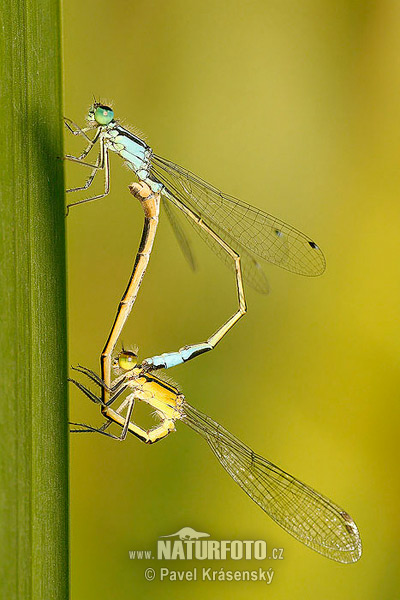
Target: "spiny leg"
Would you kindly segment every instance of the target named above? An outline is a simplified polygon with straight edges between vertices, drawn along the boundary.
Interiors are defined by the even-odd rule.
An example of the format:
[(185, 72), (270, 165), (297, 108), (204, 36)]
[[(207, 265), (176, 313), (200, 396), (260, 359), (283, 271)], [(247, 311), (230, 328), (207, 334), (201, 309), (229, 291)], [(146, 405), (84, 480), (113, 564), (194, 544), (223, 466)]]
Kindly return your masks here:
[[(135, 393), (133, 392), (126, 397), (118, 408), (114, 410), (107, 407), (103, 413), (107, 420), (98, 430), (103, 433), (113, 423), (117, 424), (122, 427), (122, 431), (121, 436), (114, 436), (114, 439), (125, 440), (128, 431), (137, 437), (143, 442), (151, 444), (162, 439), (175, 430), (174, 420), (158, 413), (161, 420), (159, 424), (148, 430), (143, 429), (131, 420), (135, 399)], [(122, 413), (127, 405), (128, 407), (125, 417)]]
[[(101, 397), (97, 396), (88, 388), (81, 383), (72, 378), (68, 378), (68, 380), (81, 390), (90, 400), (96, 404), (100, 404), (104, 409), (114, 403), (117, 398), (127, 389), (128, 385), (124, 380), (121, 381), (121, 385), (118, 386), (119, 388), (109, 399), (107, 404), (104, 403)], [(83, 371), (79, 371), (87, 375), (87, 376), (91, 378), (88, 374)], [(98, 383), (97, 381), (93, 379), (94, 383)]]
[[(117, 414), (121, 414), (122, 410), (124, 410), (124, 409), (128, 402), (128, 396), (122, 403), (115, 411)], [(105, 431), (113, 422), (112, 420), (107, 417), (107, 421), (100, 427), (101, 431)]]
[[(86, 189), (92, 182), (97, 171), (104, 168), (105, 174), (105, 182), (104, 193), (96, 195), (67, 205), (67, 214), (68, 216), (69, 209), (73, 206), (89, 202), (100, 199), (108, 195), (110, 190), (110, 177), (109, 158), (108, 151), (105, 147), (103, 142), (101, 140), (100, 144), (99, 165), (95, 165), (94, 168), (85, 185), (82, 189)], [(75, 188), (67, 190), (67, 192), (79, 190), (81, 188)], [(86, 185), (88, 181), (90, 182)]]
[[(128, 406), (127, 411), (125, 416), (125, 420), (120, 437), (121, 442), (126, 439), (126, 438), (134, 405), (135, 399), (134, 394), (130, 394), (124, 401), (121, 405), (118, 410), (122, 410), (122, 407)], [(119, 414), (117, 410), (117, 414)]]
[(77, 427), (79, 427), (79, 429), (70, 429), (70, 433), (97, 433), (105, 435), (114, 439), (117, 437), (112, 434), (105, 432), (100, 428), (96, 428), (84, 423), (70, 422), (68, 424)]
[[(77, 135), (81, 135), (84, 137), (91, 143), (94, 141), (85, 133), (92, 130), (94, 128), (89, 126), (87, 127), (82, 128), (70, 119), (66, 117), (64, 117), (64, 125), (68, 128), (69, 132), (76, 136)], [(75, 129), (72, 128), (75, 127)]]
[(96, 404), (102, 404), (101, 398), (97, 396), (82, 384), (76, 380), (72, 378), (68, 378), (68, 381), (72, 383), (81, 391), (93, 402)]
[[(95, 428), (89, 425), (80, 423), (74, 423), (72, 422), (69, 424), (81, 427), (81, 429), (71, 430), (72, 433), (89, 432), (97, 432), (117, 440), (122, 441), (126, 439), (134, 406), (135, 398), (134, 393), (128, 395), (117, 410), (112, 412), (119, 416), (126, 406), (128, 406), (126, 415), (123, 419), (123, 423), (118, 422), (118, 424), (122, 426), (122, 431), (120, 437), (105, 431), (115, 421), (110, 419), (99, 428)], [(96, 402), (96, 400), (93, 400), (91, 392), (84, 386), (73, 380), (68, 380), (72, 382), (92, 400)]]
[(81, 191), (88, 189), (92, 183), (97, 173), (100, 168), (101, 160), (101, 151), (100, 151), (95, 165), (78, 160), (74, 157), (67, 155), (65, 157), (66, 159), (88, 167), (92, 168), (92, 171), (84, 185), (77, 187), (66, 189), (66, 193)]
[[(127, 422), (129, 426), (127, 429), (141, 441), (148, 444), (151, 444), (161, 440), (174, 430), (174, 429), (170, 427), (169, 422), (147, 431), (131, 422)], [(71, 429), (70, 433), (80, 433), (84, 432), (91, 433), (98, 433), (106, 436), (118, 441), (124, 441), (125, 438), (110, 433), (104, 430), (106, 425), (108, 427), (112, 421), (108, 422), (100, 428), (94, 428), (89, 425), (80, 423), (70, 422), (70, 425), (81, 427), (81, 429)]]
[(142, 441), (149, 444), (154, 443), (162, 439), (175, 430), (174, 421), (165, 417), (161, 418), (160, 424), (148, 430), (146, 430), (132, 422), (128, 419), (128, 415), (125, 417), (121, 416), (118, 412), (111, 409), (107, 409), (106, 413), (104, 413), (107, 418), (113, 422), (119, 425), (137, 437)]
[(100, 387), (105, 388), (107, 392), (108, 392), (112, 395), (114, 394), (124, 385), (126, 376), (125, 373), (119, 377), (114, 381), (114, 385), (111, 387), (107, 387), (104, 381), (93, 371), (81, 365), (76, 366), (78, 367), (70, 367), (74, 370), (86, 376), (90, 379)]
[[(69, 130), (73, 135), (82, 134), (87, 139), (89, 143), (82, 153), (77, 157), (76, 156), (67, 154), (65, 157), (66, 159), (80, 163), (88, 166), (90, 164), (83, 161), (83, 160), (89, 153), (92, 150), (98, 139), (100, 134), (100, 129), (98, 129), (92, 139), (86, 135), (85, 131), (91, 129), (86, 127), (86, 130), (73, 131), (69, 124), (65, 122), (65, 124)], [(93, 166), (95, 165), (90, 165)]]
[(71, 366), (72, 370), (76, 371), (86, 376), (100, 387), (104, 387), (104, 383), (98, 375), (93, 371), (79, 364), (75, 367), (76, 366)]
[[(126, 438), (128, 431), (137, 437), (143, 442), (151, 444), (162, 439), (175, 430), (174, 420), (157, 411), (161, 421), (158, 425), (148, 430), (143, 429), (131, 420), (135, 399), (135, 392), (131, 392), (122, 402), (116, 410), (103, 406), (103, 414), (107, 420), (100, 428), (95, 428), (89, 425), (78, 423), (70, 423), (81, 428), (79, 429), (70, 431), (75, 432), (97, 432), (117, 440), (122, 441)], [(96, 396), (87, 388), (75, 380), (70, 379), (91, 401), (102, 404), (101, 399)], [(119, 425), (122, 429), (121, 435), (117, 436), (105, 431), (113, 423)], [(117, 392), (112, 398), (112, 402), (119, 396), (121, 392)], [(120, 414), (124, 411), (125, 407), (128, 407), (125, 415)]]
[(70, 429), (70, 433), (96, 433), (110, 437), (110, 438), (118, 441), (122, 441), (120, 437), (111, 433), (102, 430), (102, 428), (96, 428), (86, 424), (81, 423), (69, 422), (70, 425), (77, 426), (81, 428), (79, 429)]
[[(102, 158), (102, 153), (101, 146), (97, 160), (95, 164), (89, 163), (83, 160), (89, 153), (92, 150), (98, 139), (101, 131), (98, 128), (92, 140), (86, 135), (85, 131), (92, 129), (90, 128), (85, 128), (85, 130), (80, 129), (77, 125), (68, 119), (64, 118), (64, 122), (69, 131), (74, 135), (82, 134), (89, 142), (89, 143), (85, 150), (77, 157), (69, 154), (65, 155), (65, 159), (93, 169), (91, 174), (83, 186), (67, 189), (66, 192), (73, 192), (86, 190), (92, 183), (97, 172), (101, 168)], [(78, 129), (73, 130), (69, 123), (70, 122)]]

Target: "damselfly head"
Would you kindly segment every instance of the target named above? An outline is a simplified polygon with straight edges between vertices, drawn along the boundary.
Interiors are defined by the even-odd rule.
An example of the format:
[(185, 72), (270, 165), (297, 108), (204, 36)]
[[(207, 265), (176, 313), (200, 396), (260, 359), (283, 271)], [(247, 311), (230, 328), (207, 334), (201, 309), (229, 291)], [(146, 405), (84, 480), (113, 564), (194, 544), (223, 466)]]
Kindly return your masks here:
[(118, 367), (124, 371), (129, 371), (135, 368), (138, 363), (137, 354), (132, 351), (124, 350), (119, 353), (117, 359)]
[(88, 113), (87, 120), (92, 124), (96, 126), (102, 126), (110, 124), (114, 118), (114, 113), (113, 109), (105, 105), (98, 103), (94, 103), (90, 109)]

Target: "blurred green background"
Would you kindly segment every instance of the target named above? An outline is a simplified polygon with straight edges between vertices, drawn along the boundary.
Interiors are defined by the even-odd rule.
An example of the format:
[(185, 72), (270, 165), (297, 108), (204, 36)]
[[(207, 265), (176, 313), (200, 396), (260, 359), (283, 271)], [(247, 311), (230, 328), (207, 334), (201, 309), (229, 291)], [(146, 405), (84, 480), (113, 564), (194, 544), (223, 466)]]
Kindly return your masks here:
[[(72, 598), (177, 598), (202, 598), (205, 593), (220, 598), (295, 598), (398, 598), (398, 427), (400, 334), (399, 219), (400, 167), (400, 3), (393, 1), (182, 1), (68, 1), (64, 8), (65, 68), (65, 114), (81, 124), (94, 95), (113, 104), (117, 117), (142, 134), (156, 152), (181, 164), (223, 189), (293, 224), (319, 242), (327, 257), (327, 270), (322, 278), (306, 279), (265, 264), (272, 292), (265, 298), (247, 289), (249, 313), (215, 351), (170, 372), (191, 403), (216, 419), (260, 453), (336, 501), (354, 517), (362, 534), (364, 553), (359, 564), (340, 566), (308, 550), (275, 525), (226, 475), (203, 441), (179, 422), (175, 434), (151, 447), (130, 438), (122, 444), (101, 436), (82, 435), (71, 438)], [(113, 155), (111, 195), (106, 199), (71, 210), (68, 224), (70, 364), (81, 363), (98, 371), (99, 356), (131, 268), (142, 228), (142, 210), (126, 189), (133, 176)], [(236, 307), (233, 276), (196, 235), (189, 231), (199, 264), (196, 275), (189, 270), (163, 214), (150, 266), (122, 340), (126, 346), (139, 344), (141, 358), (204, 340)], [(267, 590), (264, 583), (147, 583), (144, 578), (145, 561), (130, 561), (128, 550), (154, 548), (158, 536), (173, 533), (185, 525), (210, 533), (214, 539), (266, 539), (271, 546), (285, 547), (285, 559), (274, 564), (275, 578)], [(95, 406), (72, 388), (71, 420), (96, 424), (102, 423)], [(85, 168), (67, 165), (68, 184), (78, 185), (85, 180)], [(211, 564), (215, 568), (259, 568), (258, 562)], [(66, 150), (77, 153), (83, 142), (66, 134)], [(203, 567), (203, 563), (175, 563), (170, 568)]]

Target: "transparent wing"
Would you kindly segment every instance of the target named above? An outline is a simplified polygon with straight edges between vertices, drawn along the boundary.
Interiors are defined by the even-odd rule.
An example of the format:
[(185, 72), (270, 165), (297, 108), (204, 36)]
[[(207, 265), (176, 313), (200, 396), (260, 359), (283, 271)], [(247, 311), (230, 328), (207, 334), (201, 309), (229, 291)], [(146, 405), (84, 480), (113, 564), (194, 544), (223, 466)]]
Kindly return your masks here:
[(175, 235), (182, 252), (190, 266), (192, 270), (196, 270), (196, 263), (192, 249), (179, 220), (178, 212), (174, 212), (174, 205), (167, 201), (162, 198), (162, 205), (170, 223), (172, 229)]
[[(224, 232), (210, 219), (208, 219), (208, 225), (229, 244), (230, 247), (236, 250), (240, 257), (241, 268), (244, 281), (259, 293), (265, 294), (269, 294), (269, 285), (268, 280), (264, 272), (262, 267), (250, 253), (228, 234)], [(203, 229), (197, 227), (193, 220), (187, 217), (187, 219), (217, 256), (225, 263), (233, 273), (235, 269), (233, 260), (213, 238)]]
[(231, 196), (224, 194), (186, 169), (156, 155), (152, 155), (151, 176), (164, 185), (167, 191), (198, 214), (208, 225), (211, 221), (218, 226), (222, 238), (228, 235), (234, 241), (233, 248), (238, 251), (237, 244), (259, 257), (292, 272), (308, 276), (319, 276), (325, 269), (325, 259), (321, 250), (309, 237), (282, 221)]
[[(261, 266), (249, 252), (231, 238), (231, 236), (223, 232), (223, 238), (231, 247), (235, 247), (241, 258), (241, 267), (244, 280), (254, 289), (258, 292), (264, 294), (269, 294), (269, 285), (265, 274)], [(167, 200), (163, 200), (162, 205), (168, 217), (183, 253), (193, 270), (196, 266), (192, 250), (184, 232), (177, 218), (182, 212), (174, 203)], [(212, 250), (228, 267), (231, 271), (235, 271), (234, 263), (231, 257), (227, 253), (205, 230), (198, 226), (196, 222), (184, 213), (186, 219)], [(221, 235), (221, 229), (209, 219), (208, 224), (217, 234)], [(169, 193), (167, 197), (171, 197)]]
[[(209, 218), (207, 224), (217, 234), (232, 248), (236, 250), (240, 256), (242, 274), (245, 281), (254, 289), (260, 293), (265, 294), (269, 294), (269, 285), (265, 274), (261, 266), (250, 253), (228, 234), (220, 229), (221, 228)], [(231, 271), (235, 272), (235, 266), (233, 260), (217, 241), (212, 237), (192, 219), (187, 214), (183, 213), (186, 219), (199, 235), (219, 258), (226, 264)], [(170, 211), (173, 209), (182, 213), (178, 207), (174, 204), (174, 198), (168, 191), (167, 196), (172, 202), (165, 201), (163, 204), (164, 207), (168, 206)]]
[(360, 558), (362, 549), (360, 536), (356, 525), (348, 513), (325, 497), (262, 457), (258, 455), (213, 420), (185, 402), (183, 406), (182, 420), (205, 439), (223, 467), (247, 494), (277, 523), (290, 534), (307, 546), (329, 558), (342, 563), (356, 562)]

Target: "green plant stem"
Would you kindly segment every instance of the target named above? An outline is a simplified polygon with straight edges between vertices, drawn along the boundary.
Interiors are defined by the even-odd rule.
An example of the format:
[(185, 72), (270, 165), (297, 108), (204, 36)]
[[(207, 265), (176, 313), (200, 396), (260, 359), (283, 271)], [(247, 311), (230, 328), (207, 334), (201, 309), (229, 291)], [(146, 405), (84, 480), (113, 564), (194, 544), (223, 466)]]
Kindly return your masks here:
[(68, 598), (68, 451), (66, 311), (64, 194), (62, 156), (60, 7), (58, 0), (1, 0), (0, 75), (1, 132), (0, 141), (0, 384), (0, 597), (9, 600), (55, 600)]

